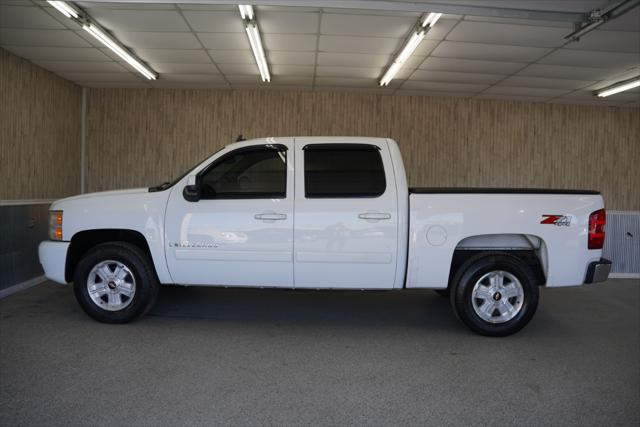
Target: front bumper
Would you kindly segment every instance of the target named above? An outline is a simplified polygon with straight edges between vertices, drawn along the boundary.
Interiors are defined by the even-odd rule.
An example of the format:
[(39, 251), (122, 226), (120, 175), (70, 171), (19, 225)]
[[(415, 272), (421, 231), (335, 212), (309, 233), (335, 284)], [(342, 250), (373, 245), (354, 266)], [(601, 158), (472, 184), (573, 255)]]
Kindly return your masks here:
[(586, 284), (600, 282), (607, 280), (611, 270), (611, 261), (601, 257), (600, 261), (591, 262), (588, 267), (586, 276), (585, 281)]
[(39, 260), (44, 270), (45, 276), (49, 279), (62, 284), (66, 284), (65, 271), (67, 254), (70, 242), (56, 241), (44, 241), (40, 243), (38, 251), (39, 255)]

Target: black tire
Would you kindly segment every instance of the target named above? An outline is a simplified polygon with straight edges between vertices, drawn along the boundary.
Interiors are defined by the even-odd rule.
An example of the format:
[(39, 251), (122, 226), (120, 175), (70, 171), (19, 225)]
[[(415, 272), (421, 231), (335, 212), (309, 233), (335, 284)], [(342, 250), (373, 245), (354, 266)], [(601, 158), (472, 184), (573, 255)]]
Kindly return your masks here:
[[(127, 323), (145, 314), (154, 305), (159, 289), (159, 284), (151, 261), (147, 255), (136, 246), (125, 242), (111, 242), (96, 246), (89, 250), (78, 263), (74, 276), (74, 292), (77, 300), (84, 311), (95, 320), (106, 323)], [(106, 260), (113, 260), (124, 264), (131, 272), (135, 279), (135, 292), (128, 305), (120, 310), (114, 311), (105, 310), (97, 305), (89, 295), (87, 284), (91, 270), (98, 264)]]
[[(453, 310), (456, 315), (465, 325), (478, 334), (489, 336), (507, 336), (517, 332), (527, 325), (533, 316), (537, 308), (539, 297), (538, 286), (536, 277), (529, 266), (520, 259), (507, 253), (494, 252), (476, 255), (465, 262), (458, 270), (454, 276), (450, 290), (450, 299)], [(498, 270), (505, 271), (516, 277), (522, 286), (523, 294), (523, 300), (521, 308), (512, 319), (499, 323), (492, 323), (480, 317), (474, 308), (472, 295), (474, 286), (485, 274)], [(494, 298), (501, 298), (499, 294)]]
[(439, 296), (443, 298), (449, 298), (450, 296), (449, 290), (448, 288), (446, 289), (435, 289), (434, 292)]

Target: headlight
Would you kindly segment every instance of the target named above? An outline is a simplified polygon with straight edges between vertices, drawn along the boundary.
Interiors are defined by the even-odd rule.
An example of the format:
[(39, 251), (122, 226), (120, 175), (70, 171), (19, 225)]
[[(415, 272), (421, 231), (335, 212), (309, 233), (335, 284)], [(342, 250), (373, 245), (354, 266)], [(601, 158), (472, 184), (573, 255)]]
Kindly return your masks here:
[(63, 211), (49, 211), (49, 238), (52, 240), (62, 240), (63, 236), (62, 230), (63, 218)]

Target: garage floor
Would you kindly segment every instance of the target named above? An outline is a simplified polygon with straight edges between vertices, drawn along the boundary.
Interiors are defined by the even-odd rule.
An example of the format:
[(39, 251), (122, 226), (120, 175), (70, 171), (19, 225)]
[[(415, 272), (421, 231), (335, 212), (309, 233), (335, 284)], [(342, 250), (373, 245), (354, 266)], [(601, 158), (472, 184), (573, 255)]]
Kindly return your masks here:
[(356, 292), (278, 291), (166, 287), (151, 314), (134, 324), (104, 326), (81, 313), (70, 288), (48, 283), (0, 300), (0, 425), (37, 424), (57, 425), (98, 424), (230, 424), (413, 425), (420, 424), (639, 425), (640, 413), (640, 280), (613, 280), (606, 283), (578, 288), (543, 290), (539, 311), (531, 324), (518, 335), (501, 339), (484, 338), (470, 333), (454, 318), (447, 301), (430, 292)]

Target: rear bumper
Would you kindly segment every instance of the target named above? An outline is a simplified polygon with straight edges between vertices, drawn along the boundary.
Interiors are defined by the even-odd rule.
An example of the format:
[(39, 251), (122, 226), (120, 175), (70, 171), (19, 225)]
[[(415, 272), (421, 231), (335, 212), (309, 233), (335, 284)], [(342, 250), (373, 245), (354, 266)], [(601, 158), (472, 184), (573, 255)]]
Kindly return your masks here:
[(62, 284), (66, 284), (65, 271), (67, 254), (70, 242), (48, 241), (44, 241), (40, 243), (38, 252), (39, 254), (39, 261), (43, 268), (46, 277), (49, 279)]
[(608, 260), (604, 258), (601, 258), (600, 261), (596, 261), (589, 264), (585, 280), (585, 284), (600, 282), (607, 280), (610, 272), (612, 263)]

